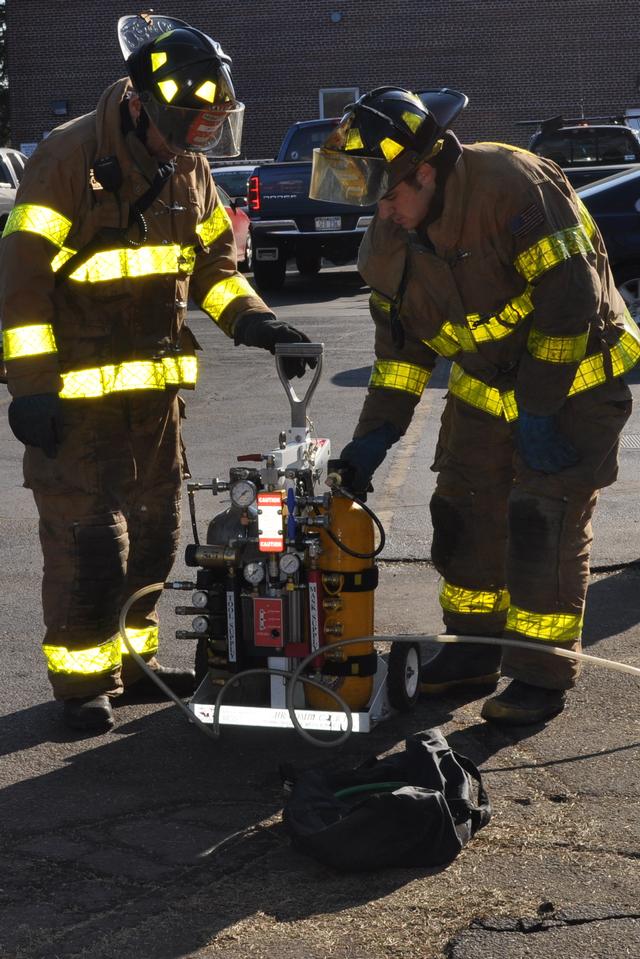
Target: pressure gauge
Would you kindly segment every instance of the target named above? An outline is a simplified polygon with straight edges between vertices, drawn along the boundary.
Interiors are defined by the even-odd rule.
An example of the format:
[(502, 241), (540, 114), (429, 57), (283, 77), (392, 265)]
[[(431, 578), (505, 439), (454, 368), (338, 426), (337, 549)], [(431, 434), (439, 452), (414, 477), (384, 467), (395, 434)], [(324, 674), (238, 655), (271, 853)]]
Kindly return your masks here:
[(192, 598), (192, 605), (197, 608), (203, 609), (207, 607), (208, 603), (208, 594), (204, 591), (200, 590), (193, 593)]
[(279, 561), (279, 567), (282, 574), (289, 577), (294, 575), (300, 569), (301, 561), (297, 554), (293, 552), (287, 552), (282, 555)]
[(252, 585), (256, 586), (265, 578), (265, 570), (263, 565), (258, 562), (250, 562), (245, 565), (243, 571), (244, 578)]
[(257, 495), (257, 490), (255, 484), (249, 480), (239, 480), (231, 486), (230, 495), (231, 499), (234, 505), (240, 508), (246, 509), (254, 503)]
[(207, 617), (199, 615), (195, 617), (192, 622), (192, 630), (197, 633), (207, 633), (209, 629), (209, 621)]

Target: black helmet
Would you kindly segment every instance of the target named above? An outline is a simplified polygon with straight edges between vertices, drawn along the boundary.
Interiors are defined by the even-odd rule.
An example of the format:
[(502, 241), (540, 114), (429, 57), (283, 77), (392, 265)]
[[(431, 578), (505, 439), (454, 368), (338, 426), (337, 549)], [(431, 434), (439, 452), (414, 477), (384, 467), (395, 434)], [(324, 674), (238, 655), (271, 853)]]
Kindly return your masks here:
[(216, 156), (239, 156), (244, 105), (236, 100), (229, 68), (231, 61), (216, 41), (180, 20), (149, 14), (121, 17), (118, 26), (119, 39), (130, 77), (150, 119), (158, 128), (170, 147), (177, 152), (206, 152)]
[(313, 198), (364, 206), (374, 203), (412, 173), (420, 163), (436, 156), (442, 147), (444, 132), (469, 100), (464, 94), (448, 89), (415, 93), (396, 87), (385, 86), (373, 90), (348, 107), (340, 122), (321, 148), (314, 150), (313, 168), (310, 194)]

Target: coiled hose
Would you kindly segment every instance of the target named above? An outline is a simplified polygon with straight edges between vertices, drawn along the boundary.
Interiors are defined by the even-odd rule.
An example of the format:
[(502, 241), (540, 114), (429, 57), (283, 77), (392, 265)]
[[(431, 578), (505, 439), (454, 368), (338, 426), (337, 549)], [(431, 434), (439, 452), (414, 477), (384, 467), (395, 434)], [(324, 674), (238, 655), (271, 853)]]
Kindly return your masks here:
[[(340, 745), (348, 739), (353, 729), (352, 713), (347, 703), (328, 685), (310, 677), (302, 675), (303, 671), (318, 655), (318, 651), (313, 652), (299, 662), (295, 670), (283, 670), (272, 668), (259, 668), (247, 670), (233, 675), (219, 690), (214, 706), (213, 722), (210, 726), (198, 718), (179, 697), (175, 695), (134, 649), (127, 635), (126, 620), (130, 608), (137, 600), (150, 593), (163, 591), (165, 583), (157, 583), (142, 588), (133, 593), (122, 607), (119, 618), (119, 631), (127, 650), (145, 674), (153, 680), (168, 698), (174, 702), (196, 726), (210, 738), (216, 740), (220, 738), (220, 712), (226, 691), (233, 685), (237, 685), (244, 677), (261, 674), (284, 677), (286, 684), (286, 705), (292, 725), (305, 740), (315, 746), (323, 748), (332, 748)], [(341, 710), (345, 713), (346, 729), (334, 739), (326, 740), (313, 735), (303, 728), (296, 714), (294, 695), (298, 682), (306, 683), (321, 689), (333, 697)], [(371, 642), (375, 644), (397, 642), (413, 644), (428, 641), (444, 644), (464, 643), (515, 647), (531, 650), (531, 643), (516, 639), (445, 634), (429, 635), (397, 634), (393, 635), (358, 637), (357, 642)], [(561, 657), (631, 675), (640, 678), (640, 668), (626, 664), (552, 646), (536, 645), (536, 650)], [(354, 638), (338, 641), (322, 647), (322, 654), (355, 643)]]

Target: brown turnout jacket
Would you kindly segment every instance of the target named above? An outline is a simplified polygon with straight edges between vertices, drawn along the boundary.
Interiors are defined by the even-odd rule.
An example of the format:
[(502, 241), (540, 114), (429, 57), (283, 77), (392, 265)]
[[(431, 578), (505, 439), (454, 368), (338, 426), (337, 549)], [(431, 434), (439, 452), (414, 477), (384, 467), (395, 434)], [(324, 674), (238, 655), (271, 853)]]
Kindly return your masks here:
[[(231, 336), (237, 319), (248, 310), (269, 311), (236, 267), (236, 255), (230, 221), (217, 196), (206, 157), (182, 155), (175, 160), (175, 171), (144, 215), (149, 231), (141, 247), (138, 226), (132, 226), (124, 239), (116, 233), (98, 250), (74, 265), (68, 278), (56, 284), (57, 273), (74, 251), (81, 251), (101, 230), (127, 227), (130, 205), (148, 190), (158, 166), (133, 132), (123, 135), (120, 106), (131, 86), (125, 78), (105, 90), (96, 111), (59, 127), (39, 146), (27, 166), (0, 245), (0, 309), (3, 320), (3, 340), (10, 392), (15, 396), (53, 391), (68, 399), (98, 397), (129, 389), (160, 389), (194, 385), (196, 376), (195, 341), (184, 324), (189, 293), (227, 335)], [(101, 188), (92, 171), (96, 159), (116, 156), (122, 172), (122, 186), (115, 192)]]
[(375, 359), (366, 400), (354, 435), (363, 435), (388, 420), (404, 432), (439, 355), (452, 360), (449, 393), (493, 416), (516, 420), (518, 405), (535, 414), (555, 414), (572, 395), (598, 386), (628, 371), (640, 358), (640, 336), (615, 286), (601, 236), (587, 211), (556, 164), (525, 151), (500, 144), (486, 143), (463, 147), (460, 159), (445, 183), (443, 213), (422, 232), (410, 233), (376, 215), (363, 241), (357, 266), (372, 290), (370, 305), (375, 325)]

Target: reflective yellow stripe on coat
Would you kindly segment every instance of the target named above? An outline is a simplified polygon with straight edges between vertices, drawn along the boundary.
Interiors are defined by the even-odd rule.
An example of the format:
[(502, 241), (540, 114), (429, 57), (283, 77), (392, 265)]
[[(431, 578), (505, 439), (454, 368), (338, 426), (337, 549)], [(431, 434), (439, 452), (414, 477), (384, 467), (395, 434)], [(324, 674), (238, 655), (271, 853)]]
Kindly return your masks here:
[(422, 367), (412, 364), (401, 362), (385, 360), (376, 360), (373, 365), (369, 383), (369, 387), (380, 387), (404, 391), (420, 397), (430, 378), (430, 372)]
[(59, 395), (64, 399), (84, 399), (100, 397), (115, 393), (132, 390), (162, 390), (168, 387), (193, 387), (197, 379), (197, 357), (190, 356), (166, 357), (160, 360), (134, 361), (71, 372), (62, 373), (63, 387)]
[(48, 324), (32, 324), (3, 331), (3, 352), (5, 360), (12, 360), (37, 355), (52, 354), (57, 352), (56, 342), (52, 326)]
[(47, 207), (34, 204), (19, 204), (11, 210), (2, 235), (5, 237), (15, 232), (22, 231), (29, 232), (47, 239), (57, 247), (61, 249), (72, 225), (70, 220), (54, 210)]

